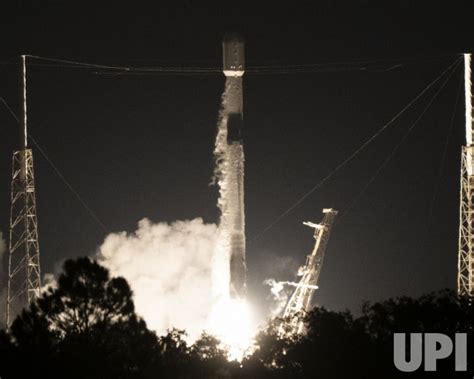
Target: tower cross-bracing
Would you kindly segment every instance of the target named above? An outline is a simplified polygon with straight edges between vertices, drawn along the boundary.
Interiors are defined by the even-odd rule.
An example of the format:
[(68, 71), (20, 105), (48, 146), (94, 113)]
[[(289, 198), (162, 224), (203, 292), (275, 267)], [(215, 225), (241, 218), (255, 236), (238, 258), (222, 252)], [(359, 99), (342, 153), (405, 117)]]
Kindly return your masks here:
[(462, 147), (461, 166), (460, 207), (459, 241), (458, 252), (458, 294), (464, 296), (474, 297), (474, 174), (473, 169), (474, 159), (473, 131), (472, 108), (472, 92), (471, 69), (471, 54), (464, 54), (465, 79), (466, 141), (466, 145)]
[(11, 206), (9, 235), (8, 278), (6, 313), (6, 325), (10, 325), (16, 315), (34, 299), (39, 295), (41, 286), (40, 271), (40, 255), (38, 237), (38, 224), (36, 210), (36, 201), (32, 150), (28, 148), (27, 139), (27, 128), (26, 75), (26, 57), (22, 55), (22, 108), (20, 148), (13, 152), (12, 163), (11, 196)]
[(332, 209), (328, 208), (323, 210), (324, 216), (322, 222), (318, 224), (310, 222), (305, 222), (304, 224), (314, 229), (314, 234), (315, 244), (312, 253), (307, 256), (305, 265), (300, 268), (298, 274), (301, 278), (297, 284), (295, 289), (287, 304), (283, 314), (283, 318), (288, 321), (281, 332), (291, 334), (303, 332), (304, 324), (298, 316), (299, 315), (310, 310), (312, 296), (318, 287), (318, 282), (324, 258), (326, 248), (331, 231), (334, 219), (338, 212)]

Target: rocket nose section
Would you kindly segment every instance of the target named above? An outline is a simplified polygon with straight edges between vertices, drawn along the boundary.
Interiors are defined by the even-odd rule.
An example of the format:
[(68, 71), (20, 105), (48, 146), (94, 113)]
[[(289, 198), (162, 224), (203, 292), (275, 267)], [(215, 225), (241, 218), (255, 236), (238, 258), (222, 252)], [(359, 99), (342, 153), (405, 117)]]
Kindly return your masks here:
[(227, 32), (224, 34), (223, 41), (224, 44), (227, 43), (234, 41), (242, 43), (244, 43), (244, 38), (242, 34), (238, 32), (232, 31), (234, 32)]
[(245, 70), (244, 51), (244, 41), (243, 36), (237, 33), (226, 33), (223, 40), (223, 71), (226, 76), (242, 76)]

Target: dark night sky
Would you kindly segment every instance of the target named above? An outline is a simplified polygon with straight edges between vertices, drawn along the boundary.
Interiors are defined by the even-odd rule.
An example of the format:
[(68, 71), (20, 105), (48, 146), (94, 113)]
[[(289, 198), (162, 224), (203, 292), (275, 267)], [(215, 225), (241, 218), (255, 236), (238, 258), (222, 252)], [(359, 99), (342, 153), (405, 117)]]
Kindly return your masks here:
[[(474, 17), (472, 1), (441, 2), (437, 1), (332, 1), (268, 2), (242, 6), (189, 1), (165, 6), (156, 2), (131, 2), (11, 1), (18, 5), (1, 5), (0, 62), (24, 53), (42, 56), (115, 65), (154, 66), (221, 66), (221, 39), (226, 30), (240, 30), (246, 35), (247, 66), (343, 62), (382, 59), (416, 58), (413, 63), (388, 70), (340, 71), (300, 73), (247, 74), (244, 78), (247, 237), (251, 240), (399, 111), (462, 52), (474, 50), (472, 21)], [(212, 154), (220, 97), (224, 83), (224, 74), (198, 75), (99, 75), (90, 69), (39, 66), (29, 66), (29, 110), (30, 132), (111, 231), (134, 231), (141, 217), (163, 222), (201, 216), (208, 222), (217, 222), (216, 189), (208, 187), (213, 169)], [(403, 294), (414, 295), (456, 285), (460, 145), (464, 142), (464, 102), (461, 96), (439, 190), (435, 191), (440, 163), (462, 71), (461, 65), (419, 124), (394, 157), (347, 215), (336, 220), (317, 294), (317, 302), (332, 308), (357, 308), (363, 299), (376, 300)], [(263, 293), (262, 280), (270, 276), (292, 280), (288, 267), (296, 269), (313, 246), (311, 230), (300, 224), (305, 220), (320, 221), (323, 206), (344, 210), (361, 190), (426, 105), (429, 96), (422, 99), (372, 145), (297, 208), (247, 248), (251, 293)], [(94, 253), (105, 236), (42, 157), (34, 149), (43, 272), (51, 272), (61, 259)], [(15, 122), (3, 108), (0, 113), (0, 231), (8, 231), (10, 162), (17, 135)], [(0, 95), (17, 108), (17, 68), (10, 61), (0, 66)], [(433, 193), (438, 193), (431, 212)]]

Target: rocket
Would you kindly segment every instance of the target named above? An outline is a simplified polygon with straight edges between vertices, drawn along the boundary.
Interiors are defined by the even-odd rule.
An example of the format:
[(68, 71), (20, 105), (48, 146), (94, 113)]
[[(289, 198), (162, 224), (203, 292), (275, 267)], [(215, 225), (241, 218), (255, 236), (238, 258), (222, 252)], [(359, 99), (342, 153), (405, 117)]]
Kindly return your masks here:
[(244, 73), (245, 69), (244, 56), (244, 41), (241, 35), (232, 33), (229, 33), (224, 36), (223, 45), (223, 71), (226, 77), (242, 77)]
[(244, 42), (241, 36), (234, 34), (228, 34), (224, 37), (223, 46), (223, 71), (226, 77), (226, 98), (227, 122), (227, 140), (229, 144), (236, 142), (242, 142), (243, 114), (242, 77), (244, 73)]
[(228, 242), (230, 258), (230, 295), (234, 298), (244, 298), (246, 293), (245, 230), (244, 194), (244, 173), (243, 128), (243, 111), (242, 78), (245, 69), (244, 58), (244, 42), (241, 36), (234, 34), (227, 34), (223, 41), (223, 71), (226, 77), (225, 106), (224, 120), (227, 128), (227, 145), (228, 173), (229, 177), (227, 193), (226, 221)]

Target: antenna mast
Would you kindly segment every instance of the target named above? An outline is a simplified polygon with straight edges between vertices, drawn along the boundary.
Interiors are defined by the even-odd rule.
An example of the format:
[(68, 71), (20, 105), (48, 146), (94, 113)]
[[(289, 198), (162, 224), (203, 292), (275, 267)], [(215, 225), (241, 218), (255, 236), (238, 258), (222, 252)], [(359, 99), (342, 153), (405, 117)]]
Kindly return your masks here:
[(32, 150), (27, 147), (27, 86), (26, 55), (21, 55), (22, 69), (22, 115), (20, 129), (20, 138), (19, 149), (13, 152), (12, 160), (11, 205), (9, 237), (8, 278), (6, 316), (6, 325), (10, 326), (14, 318), (39, 295), (41, 286), (40, 273), (40, 255), (38, 237), (38, 226), (36, 210), (36, 202)]
[(474, 155), (473, 136), (472, 101), (471, 59), (471, 54), (464, 54), (465, 76), (466, 140), (466, 145), (462, 147), (461, 166), (460, 220), (459, 232), (458, 261), (458, 276), (457, 280), (458, 294), (464, 296), (474, 297), (474, 186), (473, 159)]

